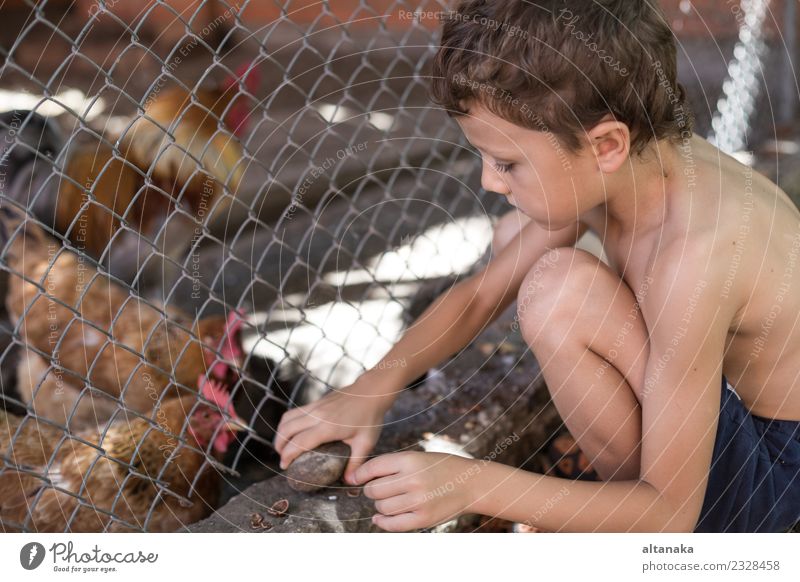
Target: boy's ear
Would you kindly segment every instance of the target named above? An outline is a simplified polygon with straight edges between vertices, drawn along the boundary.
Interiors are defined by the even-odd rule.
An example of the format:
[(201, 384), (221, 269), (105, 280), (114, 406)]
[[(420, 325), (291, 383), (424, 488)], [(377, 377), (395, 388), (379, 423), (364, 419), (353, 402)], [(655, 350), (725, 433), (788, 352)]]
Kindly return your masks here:
[(609, 115), (588, 131), (587, 136), (598, 164), (598, 169), (604, 173), (612, 173), (619, 169), (628, 159), (630, 152), (630, 131), (626, 124), (616, 121)]

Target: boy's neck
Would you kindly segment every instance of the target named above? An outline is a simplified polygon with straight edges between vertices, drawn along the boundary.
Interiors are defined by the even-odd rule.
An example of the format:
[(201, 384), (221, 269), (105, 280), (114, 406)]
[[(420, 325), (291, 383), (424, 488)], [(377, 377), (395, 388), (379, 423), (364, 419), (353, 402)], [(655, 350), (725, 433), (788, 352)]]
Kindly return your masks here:
[(615, 174), (604, 176), (606, 200), (604, 204), (607, 220), (616, 226), (623, 236), (635, 238), (660, 227), (664, 222), (667, 210), (667, 199), (680, 172), (680, 158), (673, 143), (663, 140), (650, 144), (641, 156), (632, 155), (627, 162)]

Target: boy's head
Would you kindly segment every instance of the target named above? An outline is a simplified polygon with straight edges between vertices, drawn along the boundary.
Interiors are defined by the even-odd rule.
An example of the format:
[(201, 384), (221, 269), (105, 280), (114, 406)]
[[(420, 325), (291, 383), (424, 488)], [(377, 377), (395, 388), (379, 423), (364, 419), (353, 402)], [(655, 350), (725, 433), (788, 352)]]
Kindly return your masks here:
[[(492, 156), (495, 173), (488, 178), (484, 170), (484, 188), (503, 193), (503, 182), (510, 195), (515, 178), (503, 162), (511, 161), (512, 148), (527, 156), (533, 174), (548, 187), (560, 187), (585, 177), (580, 174), (598, 167), (597, 154), (611, 150), (610, 165), (598, 168), (608, 174), (632, 154), (641, 154), (652, 141), (666, 140), (677, 141), (691, 137), (692, 122), (683, 89), (676, 79), (676, 52), (673, 34), (653, 0), (584, 0), (569, 2), (562, 0), (462, 0), (453, 12), (446, 15), (440, 47), (432, 64), (431, 99), (457, 119), (472, 144)], [(553, 215), (552, 200), (546, 201), (548, 219), (559, 218)], [(592, 146), (591, 155), (587, 155), (587, 144)]]

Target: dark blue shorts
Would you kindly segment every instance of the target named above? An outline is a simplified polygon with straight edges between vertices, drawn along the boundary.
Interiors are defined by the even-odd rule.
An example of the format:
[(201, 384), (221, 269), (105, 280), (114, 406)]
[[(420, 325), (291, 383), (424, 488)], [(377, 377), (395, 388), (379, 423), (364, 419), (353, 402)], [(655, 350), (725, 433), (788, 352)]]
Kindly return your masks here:
[(768, 419), (752, 415), (732, 389), (723, 374), (720, 413), (706, 493), (696, 532), (778, 532), (785, 531), (800, 520), (800, 422)]

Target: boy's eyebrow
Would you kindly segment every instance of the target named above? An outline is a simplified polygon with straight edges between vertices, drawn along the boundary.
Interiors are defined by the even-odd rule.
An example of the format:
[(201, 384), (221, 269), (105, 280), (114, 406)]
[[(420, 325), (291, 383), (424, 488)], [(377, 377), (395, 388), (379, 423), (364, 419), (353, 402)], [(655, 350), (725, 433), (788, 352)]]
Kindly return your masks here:
[(481, 144), (467, 138), (466, 134), (464, 134), (464, 136), (471, 145), (477, 149), (488, 153), (492, 153), (489, 150), (493, 148), (488, 148), (484, 145), (481, 145)]
[(472, 145), (477, 149), (482, 152), (488, 153), (495, 158), (506, 158), (517, 155), (519, 152), (519, 150), (510, 151), (501, 150), (495, 151), (491, 151), (485, 147), (478, 146), (473, 143)]
[(492, 148), (488, 148), (484, 145), (480, 145), (480, 143), (476, 143), (468, 138), (464, 132), (464, 136), (471, 145), (480, 151), (490, 154), (493, 158), (500, 158), (512, 156), (519, 154), (519, 148), (511, 150), (507, 150), (499, 149), (495, 151), (489, 151), (494, 149)]

